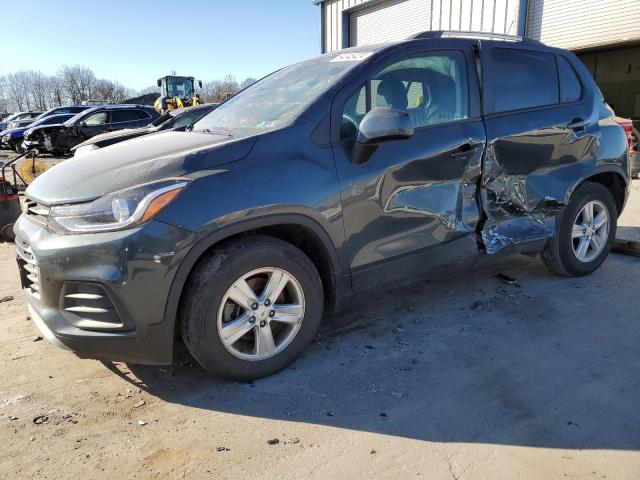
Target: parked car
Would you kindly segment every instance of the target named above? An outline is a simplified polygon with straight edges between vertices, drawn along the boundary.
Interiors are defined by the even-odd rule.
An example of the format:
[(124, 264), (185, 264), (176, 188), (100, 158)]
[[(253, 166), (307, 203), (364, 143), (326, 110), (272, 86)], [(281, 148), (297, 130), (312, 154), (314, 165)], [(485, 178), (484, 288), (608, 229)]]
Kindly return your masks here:
[(325, 311), (338, 311), (356, 291), (437, 275), (437, 268), (466, 263), (481, 254), (539, 253), (549, 270), (564, 276), (582, 276), (594, 271), (607, 259), (629, 190), (626, 137), (588, 71), (573, 53), (520, 38), (504, 40), (428, 32), (405, 41), (334, 52), (284, 68), (251, 85), (200, 120), (188, 132), (163, 132), (134, 139), (91, 153), (91, 162), (73, 158), (43, 173), (26, 189), (26, 209), (15, 228), (19, 265), (32, 319), (48, 339), (85, 357), (153, 364), (172, 363), (174, 336), (178, 332), (192, 355), (208, 371), (242, 380), (270, 375), (290, 364), (313, 339)]
[[(5, 130), (0, 131), (0, 139), (8, 132), (16, 128), (20, 128), (28, 125), (31, 123), (33, 123), (33, 119), (24, 120), (23, 118), (23, 120), (19, 120), (10, 122), (10, 126)], [(9, 148), (8, 146), (4, 146), (0, 140), (0, 148)]]
[(79, 113), (61, 125), (53, 125), (36, 127), (25, 134), (25, 148), (37, 148), (57, 155), (68, 154), (71, 148), (94, 136), (105, 132), (127, 128), (136, 128), (144, 126), (159, 116), (152, 107), (137, 105), (108, 105), (93, 107)]
[(25, 150), (23, 146), (23, 137), (26, 130), (44, 125), (59, 125), (75, 115), (71, 113), (63, 114), (50, 115), (46, 117), (40, 118), (24, 126), (0, 132), (0, 148), (9, 148), (14, 150), (19, 153), (23, 153)]
[(184, 130), (191, 125), (216, 108), (218, 104), (204, 104), (198, 106), (172, 110), (159, 117), (145, 127), (119, 130), (97, 135), (82, 143), (77, 145), (71, 149), (75, 157), (83, 156), (92, 151), (127, 140), (152, 133), (170, 130)]
[(31, 111), (27, 112), (17, 112), (5, 118), (0, 124), (0, 132), (10, 127), (8, 126), (9, 122), (14, 121), (22, 120), (35, 119), (39, 115), (44, 112), (34, 112)]
[(615, 120), (624, 130), (626, 137), (628, 146), (630, 166), (631, 177), (635, 179), (640, 171), (640, 155), (638, 141), (639, 136), (638, 131), (634, 125), (634, 122), (630, 119), (616, 116)]
[(15, 120), (6, 123), (6, 130), (8, 130), (22, 127), (28, 125), (34, 121), (37, 117), (33, 118), (30, 118)]
[(633, 178), (640, 178), (640, 119), (633, 119), (633, 125), (630, 152), (631, 173)]
[(94, 107), (90, 105), (67, 105), (69, 106), (56, 107), (49, 110), (39, 115), (36, 119), (37, 120), (53, 115), (62, 114), (76, 114)]

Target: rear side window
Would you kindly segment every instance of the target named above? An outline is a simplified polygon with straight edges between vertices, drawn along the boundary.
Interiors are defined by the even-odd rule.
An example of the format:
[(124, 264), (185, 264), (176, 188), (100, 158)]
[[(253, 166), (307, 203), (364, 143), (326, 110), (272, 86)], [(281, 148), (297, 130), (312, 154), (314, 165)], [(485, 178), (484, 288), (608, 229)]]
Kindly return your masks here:
[(501, 112), (531, 108), (555, 104), (559, 103), (558, 73), (554, 54), (515, 49), (495, 48), (492, 51), (493, 77), (493, 86), (495, 102), (494, 107), (496, 112)]
[(566, 103), (578, 101), (582, 96), (582, 87), (580, 82), (574, 69), (570, 63), (565, 57), (559, 56), (558, 61), (560, 84), (560, 99), (562, 103)]
[(113, 110), (112, 113), (112, 123), (125, 122), (134, 121), (138, 119), (137, 115), (135, 110)]

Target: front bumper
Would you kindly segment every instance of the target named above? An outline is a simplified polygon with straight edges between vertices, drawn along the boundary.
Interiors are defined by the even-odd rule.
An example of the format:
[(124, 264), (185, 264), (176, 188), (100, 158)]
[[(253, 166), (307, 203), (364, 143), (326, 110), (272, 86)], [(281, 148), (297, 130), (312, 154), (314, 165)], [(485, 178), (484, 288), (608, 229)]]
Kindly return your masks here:
[(195, 240), (194, 233), (153, 220), (137, 228), (118, 232), (76, 235), (60, 235), (50, 232), (47, 228), (23, 213), (15, 226), (18, 263), (31, 317), (42, 333), (50, 342), (73, 351), (80, 357), (145, 364), (171, 364), (173, 356), (174, 320), (165, 318), (165, 308), (172, 281), (181, 262)]
[(39, 150), (44, 150), (43, 146), (39, 140), (30, 140), (24, 139), (22, 143), (22, 147), (25, 151), (34, 150), (34, 149)]

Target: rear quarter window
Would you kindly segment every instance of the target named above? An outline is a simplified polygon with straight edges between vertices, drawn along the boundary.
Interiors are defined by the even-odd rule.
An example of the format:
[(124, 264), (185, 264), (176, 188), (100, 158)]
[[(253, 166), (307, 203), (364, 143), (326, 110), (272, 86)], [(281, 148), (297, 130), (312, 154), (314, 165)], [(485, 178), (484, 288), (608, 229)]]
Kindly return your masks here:
[(582, 86), (573, 67), (565, 57), (559, 55), (558, 60), (558, 64), (560, 83), (560, 101), (563, 103), (568, 103), (578, 101), (582, 96)]
[(558, 71), (556, 65), (555, 55), (550, 53), (506, 48), (493, 48), (491, 55), (493, 71), (492, 83), (494, 95), (494, 112), (501, 112), (533, 108), (555, 104), (559, 103)]
[(136, 115), (138, 119), (142, 120), (151, 118), (149, 114), (146, 111), (142, 110), (136, 110)]

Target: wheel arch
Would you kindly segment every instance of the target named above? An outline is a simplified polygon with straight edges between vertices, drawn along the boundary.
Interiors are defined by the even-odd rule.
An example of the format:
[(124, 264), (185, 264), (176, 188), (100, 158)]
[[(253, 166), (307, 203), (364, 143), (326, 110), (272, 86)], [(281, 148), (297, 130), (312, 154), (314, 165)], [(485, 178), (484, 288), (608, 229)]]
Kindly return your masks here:
[(589, 175), (579, 180), (567, 194), (567, 202), (575, 190), (581, 185), (586, 182), (599, 183), (608, 189), (611, 193), (615, 201), (618, 216), (620, 216), (624, 208), (626, 202), (627, 196), (628, 176), (624, 175), (621, 169), (614, 166), (605, 166), (595, 170)]
[(217, 245), (247, 235), (263, 234), (279, 238), (301, 249), (311, 260), (319, 271), (325, 292), (325, 310), (331, 312), (338, 311), (351, 292), (351, 284), (344, 272), (338, 253), (326, 231), (313, 218), (300, 214), (278, 214), (242, 221), (215, 231), (201, 238), (189, 251), (180, 265), (172, 283), (167, 301), (163, 320), (172, 332), (176, 332), (178, 314), (183, 291), (190, 274), (202, 256)]

